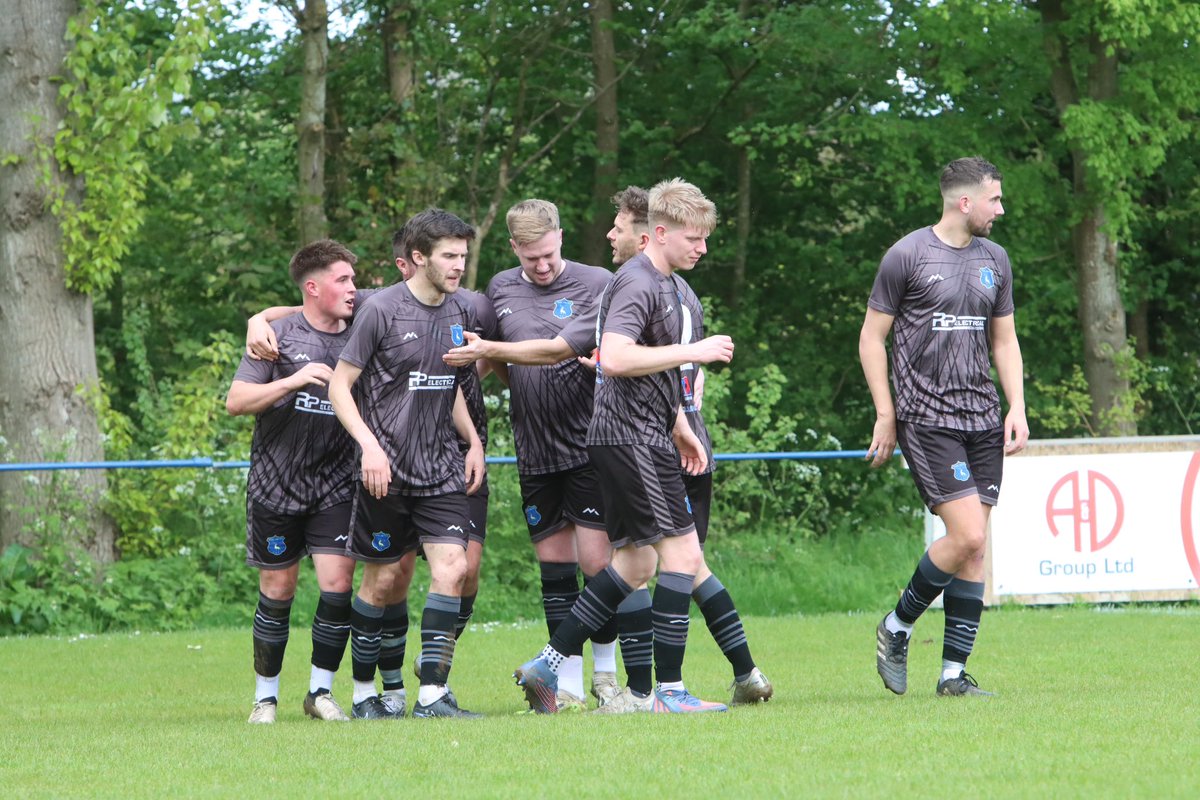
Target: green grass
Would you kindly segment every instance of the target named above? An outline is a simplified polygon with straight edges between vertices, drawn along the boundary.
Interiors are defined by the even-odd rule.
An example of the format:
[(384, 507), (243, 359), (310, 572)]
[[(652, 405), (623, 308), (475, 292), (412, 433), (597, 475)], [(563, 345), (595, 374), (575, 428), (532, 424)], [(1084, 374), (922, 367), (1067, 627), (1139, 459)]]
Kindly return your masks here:
[[(4, 797), (515, 797), (915, 797), (1194, 797), (1200, 725), (1197, 655), (1200, 607), (1005, 609), (987, 612), (971, 670), (997, 697), (988, 701), (934, 698), (933, 689), (940, 662), (941, 615), (932, 611), (918, 625), (912, 648), (909, 695), (897, 698), (883, 689), (872, 667), (876, 614), (747, 619), (756, 658), (776, 685), (777, 698), (766, 706), (704, 716), (513, 716), (523, 702), (507, 674), (543, 644), (544, 628), (536, 624), (475, 626), (460, 646), (452, 683), (464, 706), (490, 714), (487, 720), (322, 724), (303, 719), (300, 706), (307, 682), (307, 631), (295, 629), (284, 670), (279, 723), (271, 727), (246, 725), (253, 689), (249, 630), (63, 638), (0, 638), (5, 707), (0, 725), (0, 786)], [(700, 622), (695, 621), (685, 671), (691, 689), (708, 698), (724, 698), (728, 668)], [(349, 699), (349, 669), (341, 670), (335, 692)]]

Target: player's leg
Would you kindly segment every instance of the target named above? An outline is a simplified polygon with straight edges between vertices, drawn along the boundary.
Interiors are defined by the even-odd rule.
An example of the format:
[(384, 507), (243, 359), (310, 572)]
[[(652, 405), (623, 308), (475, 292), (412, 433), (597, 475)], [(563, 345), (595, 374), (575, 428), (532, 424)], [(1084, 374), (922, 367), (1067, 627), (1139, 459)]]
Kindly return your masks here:
[(556, 709), (554, 699), (558, 686), (558, 674), (569, 654), (580, 652), (584, 641), (613, 616), (620, 603), (632, 590), (633, 586), (648, 580), (653, 575), (653, 567), (646, 571), (642, 565), (646, 561), (633, 555), (632, 539), (624, 532), (637, 530), (636, 520), (648, 513), (642, 499), (643, 493), (636, 472), (631, 472), (632, 460), (617, 447), (589, 447), (589, 456), (599, 478), (605, 501), (606, 525), (610, 542), (616, 547), (611, 564), (595, 576), (572, 608), (571, 613), (557, 628), (540, 656), (524, 664), (514, 672), (514, 678), (523, 689), (532, 709), (541, 713), (554, 713)]
[(937, 541), (923, 554), (896, 606), (877, 626), (876, 666), (886, 688), (898, 695), (907, 690), (907, 653), (913, 625), (950, 582), (954, 574), (983, 543), (983, 519), (975, 485), (965, 470), (966, 452), (961, 433), (900, 422), (897, 427), (898, 438), (914, 481), (924, 501), (946, 523), (948, 535)]
[(409, 612), (407, 600), (415, 567), (416, 549), (406, 552), (398, 563), (398, 570), (384, 610), (382, 620), (379, 661), (378, 665), (382, 684), (381, 701), (397, 716), (404, 717), (407, 701), (403, 675), (409, 626)]
[(1004, 436), (1002, 429), (967, 435), (967, 465), (978, 490), (979, 511), (985, 536), (981, 544), (957, 572), (943, 593), (945, 616), (942, 671), (936, 692), (941, 696), (990, 696), (991, 693), (980, 690), (976, 682), (966, 671), (966, 663), (974, 647), (982, 616), (985, 585), (985, 560), (987, 523), (992, 506), (997, 502), (1002, 481)]
[[(611, 562), (612, 547), (604, 526), (604, 508), (602, 495), (594, 469), (589, 464), (570, 471), (566, 475), (564, 514), (573, 523), (577, 554), (585, 586)], [(593, 674), (591, 692), (601, 706), (620, 692), (616, 674), (616, 617), (615, 615), (592, 634)]]
[(259, 596), (253, 619), (253, 656), (256, 679), (255, 702), (248, 722), (272, 724), (276, 717), (280, 675), (290, 631), (290, 612), (295, 592), (300, 561), (304, 554), (303, 517), (276, 513), (248, 499), (247, 513), (246, 562), (259, 570)]
[(348, 717), (332, 695), (334, 677), (339, 668), (349, 639), (351, 599), (355, 561), (344, 554), (350, 531), (352, 503), (348, 501), (313, 514), (308, 518), (305, 529), (307, 549), (311, 556), (320, 594), (312, 623), (312, 649), (309, 691), (304, 700), (304, 712), (313, 718), (331, 721), (348, 721)]
[(360, 483), (356, 492), (349, 552), (355, 560), (364, 563), (358, 591), (351, 603), (351, 648), (353, 683), (352, 717), (366, 719), (395, 719), (397, 714), (380, 698), (375, 686), (375, 673), (379, 664), (385, 611), (396, 585), (401, 579), (401, 560), (406, 551), (406, 535), (410, 527), (409, 511), (404, 497), (390, 496), (379, 499), (373, 498)]
[(483, 550), (486, 539), (489, 492), (486, 476), (483, 484), (477, 493), (467, 497), (470, 525), (466, 555), (467, 559), (467, 571), (463, 582), (459, 614), (455, 629), (456, 641), (461, 639), (470, 622), (478, 592)]
[(414, 519), (421, 531), (420, 542), (430, 569), (430, 586), (422, 616), (421, 627), (420, 688), (417, 702), (413, 710), (413, 718), (456, 717), (475, 717), (482, 716), (460, 708), (446, 686), (452, 666), (456, 641), (455, 630), (461, 606), (461, 594), (467, 571), (467, 531), (470, 526), (466, 495), (460, 492), (436, 497), (415, 498)]
[[(703, 615), (707, 628), (731, 665), (733, 672), (731, 706), (766, 702), (773, 694), (773, 686), (757, 666), (752, 656), (742, 621), (732, 598), (720, 580), (711, 571), (706, 561), (702, 562), (693, 584), (692, 598)], [(687, 495), (688, 509), (695, 521), (697, 536), (702, 552), (706, 542), (711, 514), (713, 476), (710, 472), (696, 476), (684, 475), (683, 480)]]
[[(658, 580), (653, 596), (654, 661), (657, 682), (653, 711), (674, 713), (728, 710), (724, 704), (700, 700), (687, 691), (682, 676), (682, 666), (686, 647), (689, 623), (688, 613), (694, 581), (704, 561), (696, 534), (689, 524), (689, 531), (666, 536), (654, 545), (658, 553), (660, 565)], [(680, 490), (678, 503), (683, 506), (683, 496)]]

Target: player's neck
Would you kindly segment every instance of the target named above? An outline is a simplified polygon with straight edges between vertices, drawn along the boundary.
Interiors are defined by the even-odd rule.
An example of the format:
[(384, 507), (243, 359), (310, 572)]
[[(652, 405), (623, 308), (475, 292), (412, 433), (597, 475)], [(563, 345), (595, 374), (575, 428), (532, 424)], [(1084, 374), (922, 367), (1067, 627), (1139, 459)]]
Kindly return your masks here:
[(655, 270), (667, 277), (673, 275), (674, 271), (670, 266), (663, 252), (651, 242), (643, 251), (650, 261)]
[(951, 247), (959, 249), (964, 248), (971, 244), (973, 237), (966, 225), (955, 218), (944, 217), (932, 227), (935, 236), (942, 242)]
[(346, 320), (324, 314), (314, 307), (307, 304), (303, 308), (302, 313), (307, 323), (315, 330), (327, 333), (339, 333), (346, 329)]
[(418, 273), (405, 282), (413, 296), (421, 303), (428, 306), (439, 306), (444, 302), (446, 294), (429, 282), (419, 271)]

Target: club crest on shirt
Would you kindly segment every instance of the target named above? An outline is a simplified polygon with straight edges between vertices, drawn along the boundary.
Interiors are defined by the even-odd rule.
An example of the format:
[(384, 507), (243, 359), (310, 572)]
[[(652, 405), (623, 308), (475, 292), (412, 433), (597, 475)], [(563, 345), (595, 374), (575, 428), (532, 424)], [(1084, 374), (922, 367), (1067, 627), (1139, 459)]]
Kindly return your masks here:
[(954, 478), (959, 481), (966, 481), (972, 476), (969, 469), (965, 462), (959, 461), (951, 465), (951, 468)]
[(556, 301), (552, 312), (555, 317), (559, 319), (567, 319), (573, 315), (573, 301), (569, 299), (564, 298)]
[(980, 270), (980, 281), (983, 287), (989, 289), (993, 289), (995, 286), (995, 275), (993, 271), (990, 267), (982, 267)]
[(456, 346), (462, 346), (465, 340), (464, 335), (464, 330), (462, 324), (452, 324), (450, 327), (451, 342)]
[(281, 536), (272, 536), (267, 538), (266, 542), (268, 551), (271, 555), (280, 556), (287, 550), (285, 537)]
[(377, 551), (382, 552), (390, 548), (390, 534), (381, 531), (373, 533), (372, 536), (371, 547)]

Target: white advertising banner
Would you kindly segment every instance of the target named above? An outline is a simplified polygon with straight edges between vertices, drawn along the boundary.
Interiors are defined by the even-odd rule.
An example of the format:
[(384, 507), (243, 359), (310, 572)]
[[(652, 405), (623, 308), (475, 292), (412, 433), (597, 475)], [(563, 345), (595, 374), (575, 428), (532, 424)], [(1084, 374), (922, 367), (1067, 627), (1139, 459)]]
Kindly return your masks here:
[(1197, 486), (1200, 452), (1186, 451), (1031, 455), (1006, 459), (1001, 500), (991, 515), (991, 564), (989, 592), (997, 601), (1009, 596), (1112, 594), (1119, 598), (1137, 599), (1129, 594), (1195, 592), (1200, 586), (1200, 490)]

